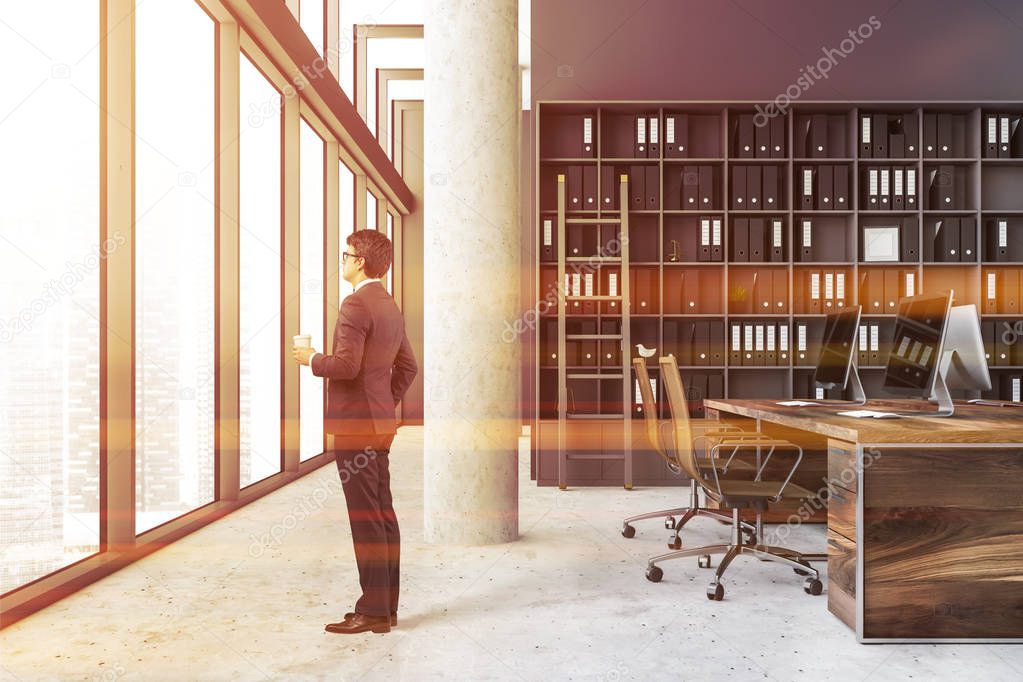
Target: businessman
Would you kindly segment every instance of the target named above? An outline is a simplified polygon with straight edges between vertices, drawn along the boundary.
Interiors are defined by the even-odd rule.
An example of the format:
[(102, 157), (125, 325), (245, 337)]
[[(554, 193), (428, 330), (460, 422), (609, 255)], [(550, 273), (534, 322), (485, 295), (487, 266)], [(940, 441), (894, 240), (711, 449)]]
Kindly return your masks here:
[(341, 622), (326, 624), (325, 631), (334, 633), (387, 632), (397, 624), (399, 581), (400, 533), (390, 490), (388, 454), (396, 430), (395, 409), (419, 370), (405, 331), (402, 314), (380, 280), (392, 263), (392, 245), (387, 236), (375, 230), (360, 230), (348, 236), (343, 258), (343, 277), (355, 290), (342, 302), (334, 332), (332, 352), (328, 355), (307, 347), (292, 347), (296, 361), (311, 368), (313, 375), (329, 380), (324, 430), (335, 435), (334, 454), (347, 504), (362, 595)]

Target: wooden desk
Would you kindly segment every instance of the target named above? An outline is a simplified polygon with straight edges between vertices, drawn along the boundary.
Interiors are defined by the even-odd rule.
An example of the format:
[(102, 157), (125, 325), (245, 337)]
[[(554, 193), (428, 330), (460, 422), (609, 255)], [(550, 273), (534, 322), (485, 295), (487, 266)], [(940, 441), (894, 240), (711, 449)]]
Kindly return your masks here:
[[(859, 642), (928, 641), (1023, 641), (1023, 409), (956, 404), (956, 415), (949, 418), (855, 419), (835, 414), (850, 407), (784, 407), (771, 400), (704, 400), (709, 416), (750, 418), (767, 429), (772, 423), (828, 438), (828, 608), (856, 632)], [(922, 401), (876, 400), (864, 407), (884, 411), (934, 410)]]

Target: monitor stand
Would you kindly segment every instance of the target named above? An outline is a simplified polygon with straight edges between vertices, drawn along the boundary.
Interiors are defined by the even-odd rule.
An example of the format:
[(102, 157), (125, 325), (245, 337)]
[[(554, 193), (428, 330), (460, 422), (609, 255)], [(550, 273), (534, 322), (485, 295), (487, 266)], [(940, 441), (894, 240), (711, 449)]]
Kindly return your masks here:
[(854, 350), (847, 380), (847, 385), (852, 395), (852, 400), (815, 400), (814, 403), (824, 406), (858, 406), (867, 404), (867, 398), (859, 376), (858, 369), (857, 357)]
[(949, 417), (954, 415), (954, 404), (947, 385), (946, 377), (953, 358), (954, 350), (944, 350), (936, 371), (935, 382), (928, 400), (933, 403), (937, 403), (938, 409), (934, 412), (899, 412), (897, 416), (908, 417)]

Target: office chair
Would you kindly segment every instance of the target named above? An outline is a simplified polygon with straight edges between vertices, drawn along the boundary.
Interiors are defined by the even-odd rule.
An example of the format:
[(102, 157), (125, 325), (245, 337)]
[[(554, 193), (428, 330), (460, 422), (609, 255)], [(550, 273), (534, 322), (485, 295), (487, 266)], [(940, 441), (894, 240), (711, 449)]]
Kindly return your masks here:
[[(762, 560), (777, 562), (792, 567), (798, 575), (808, 576), (804, 582), (804, 591), (813, 595), (821, 594), (823, 587), (818, 570), (810, 566), (809, 561), (827, 560), (824, 554), (806, 554), (790, 549), (760, 544), (762, 536), (762, 515), (769, 505), (785, 499), (809, 499), (814, 494), (790, 481), (803, 457), (802, 448), (791, 442), (775, 438), (743, 439), (720, 435), (709, 449), (709, 462), (716, 462), (721, 448), (730, 448), (732, 453), (753, 448), (768, 450), (759, 467), (753, 480), (722, 480), (716, 466), (701, 465), (695, 453), (694, 440), (682, 383), (674, 357), (660, 357), (662, 381), (667, 394), (673, 429), (673, 446), (677, 465), (703, 489), (707, 495), (732, 512), (732, 535), (729, 545), (713, 545), (676, 551), (653, 557), (649, 560), (646, 575), (651, 582), (660, 582), (664, 572), (657, 563), (689, 556), (700, 556), (700, 567), (709, 567), (711, 554), (724, 554), (706, 593), (709, 600), (721, 601), (725, 595), (721, 579), (726, 569), (737, 556), (750, 555)], [(763, 481), (760, 476), (776, 450), (790, 450), (796, 453), (796, 460), (784, 481)], [(739, 509), (754, 508), (756, 517), (754, 534), (744, 533)], [(705, 475), (704, 468), (713, 474), (709, 480)]]
[[(710, 518), (722, 523), (731, 524), (731, 516), (715, 510), (704, 508), (699, 502), (699, 486), (694, 478), (690, 483), (690, 497), (688, 506), (650, 512), (629, 517), (623, 520), (622, 535), (627, 538), (635, 537), (633, 522), (655, 518), (665, 518), (665, 528), (673, 531), (673, 538), (668, 544), (669, 549), (677, 550), (681, 548), (680, 530), (690, 520), (699, 516)], [(665, 462), (671, 472), (677, 474), (684, 473), (675, 458), (668, 454), (662, 429), (671, 426), (671, 422), (659, 420), (657, 406), (650, 384), (645, 358), (637, 356), (632, 362), (640, 392), (648, 439), (653, 449)], [(713, 429), (709, 429), (697, 436), (697, 440), (713, 438), (724, 435), (734, 439), (762, 440), (770, 437), (762, 433), (744, 431), (733, 425), (715, 422)], [(735, 470), (752, 471), (754, 466), (734, 456), (738, 453), (733, 452), (729, 459), (717, 459), (713, 466), (723, 474)], [(751, 535), (755, 530), (753, 526), (744, 522), (743, 528)]]

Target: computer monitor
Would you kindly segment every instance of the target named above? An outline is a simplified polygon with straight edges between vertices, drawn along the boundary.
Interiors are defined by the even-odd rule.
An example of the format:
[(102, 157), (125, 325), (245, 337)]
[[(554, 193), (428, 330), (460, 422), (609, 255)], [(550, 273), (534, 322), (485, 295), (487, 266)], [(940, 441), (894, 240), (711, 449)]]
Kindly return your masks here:
[(857, 335), (859, 330), (861, 311), (859, 306), (841, 309), (828, 315), (826, 320), (822, 347), (819, 355), (814, 378), (816, 385), (828, 389), (844, 389), (848, 386), (852, 394), (851, 404), (865, 404), (866, 397), (856, 369)]
[(950, 291), (945, 295), (925, 297), (906, 298), (901, 300), (885, 377), (885, 389), (890, 392), (916, 395), (938, 403), (938, 411), (929, 416), (950, 416), (955, 412), (949, 390), (989, 390), (991, 386), (977, 310), (974, 305), (951, 306), (954, 292)]
[(949, 292), (941, 295), (900, 298), (892, 343), (888, 356), (883, 389), (890, 393), (932, 399), (938, 375), (937, 369), (942, 353), (945, 331), (953, 294)]

